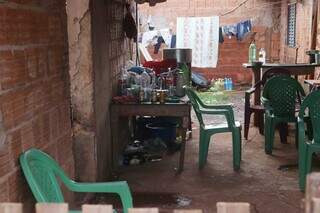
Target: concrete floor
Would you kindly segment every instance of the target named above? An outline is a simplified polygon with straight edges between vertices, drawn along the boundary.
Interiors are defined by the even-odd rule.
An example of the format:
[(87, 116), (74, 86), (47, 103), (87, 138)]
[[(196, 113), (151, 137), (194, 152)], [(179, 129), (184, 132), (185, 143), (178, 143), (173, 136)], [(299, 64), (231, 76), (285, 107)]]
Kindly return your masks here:
[[(193, 131), (193, 138), (188, 141), (186, 149), (185, 168), (182, 174), (176, 175), (174, 170), (178, 162), (179, 152), (165, 157), (161, 162), (149, 163), (143, 165), (122, 167), (120, 174), (120, 179), (127, 180), (133, 193), (134, 203), (135, 207), (159, 207), (164, 212), (170, 212), (170, 210), (180, 208), (202, 209), (206, 213), (216, 212), (216, 203), (220, 201), (229, 202), (249, 202), (252, 206), (252, 213), (292, 213), (301, 212), (301, 199), (305, 195), (298, 190), (298, 174), (296, 166), (280, 170), (279, 166), (297, 163), (297, 151), (294, 144), (294, 132), (290, 132), (289, 144), (280, 144), (278, 134), (276, 134), (275, 148), (272, 156), (264, 154), (264, 137), (258, 134), (257, 128), (250, 128), (249, 140), (243, 140), (243, 160), (241, 164), (241, 170), (238, 172), (233, 171), (232, 164), (232, 157), (231, 134), (222, 134), (214, 136), (211, 141), (207, 165), (201, 170), (198, 169), (198, 137), (199, 133), (197, 121), (194, 118)], [(239, 92), (234, 94), (236, 105), (235, 113), (237, 118), (242, 119), (243, 93)], [(210, 121), (210, 117), (205, 120)]]

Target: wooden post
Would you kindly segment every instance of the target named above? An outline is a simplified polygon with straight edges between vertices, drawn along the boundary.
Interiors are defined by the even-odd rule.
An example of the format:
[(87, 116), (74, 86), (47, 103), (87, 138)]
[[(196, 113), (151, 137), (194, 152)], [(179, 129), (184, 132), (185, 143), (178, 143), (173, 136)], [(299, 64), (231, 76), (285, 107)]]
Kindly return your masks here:
[(113, 213), (113, 209), (112, 205), (82, 205), (82, 212), (85, 213)]
[(248, 203), (230, 203), (218, 202), (217, 205), (217, 213), (250, 213), (250, 204)]
[(320, 173), (312, 173), (307, 176), (306, 190), (305, 195), (305, 213), (313, 213), (312, 208), (314, 199), (319, 199), (320, 197)]
[(22, 209), (23, 207), (21, 203), (0, 203), (0, 213), (22, 213), (23, 209)]
[(157, 208), (133, 208), (129, 209), (128, 213), (159, 213), (159, 209)]
[(68, 213), (68, 204), (66, 203), (57, 204), (55, 203), (37, 203), (36, 206), (36, 213)]
[(174, 213), (202, 213), (203, 211), (199, 209), (198, 210), (194, 209), (196, 210), (174, 210)]
[(320, 211), (320, 199), (318, 198), (313, 198), (312, 201), (313, 205), (312, 206), (312, 213), (319, 213)]

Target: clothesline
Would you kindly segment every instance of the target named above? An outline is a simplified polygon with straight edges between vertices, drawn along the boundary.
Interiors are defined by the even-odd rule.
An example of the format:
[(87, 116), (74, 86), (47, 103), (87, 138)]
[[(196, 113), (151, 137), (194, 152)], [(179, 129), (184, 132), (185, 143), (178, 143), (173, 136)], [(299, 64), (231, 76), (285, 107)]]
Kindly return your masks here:
[[(268, 7), (278, 4), (285, 2), (287, 2), (287, 0), (279, 0), (281, 1), (274, 2), (270, 2), (263, 4), (265, 5), (261, 5), (258, 7), (256, 7), (248, 9), (249, 10), (266, 9), (264, 8)], [(236, 11), (247, 3), (250, 0), (245, 0), (238, 5), (232, 9), (219, 15), (220, 17), (228, 15)]]

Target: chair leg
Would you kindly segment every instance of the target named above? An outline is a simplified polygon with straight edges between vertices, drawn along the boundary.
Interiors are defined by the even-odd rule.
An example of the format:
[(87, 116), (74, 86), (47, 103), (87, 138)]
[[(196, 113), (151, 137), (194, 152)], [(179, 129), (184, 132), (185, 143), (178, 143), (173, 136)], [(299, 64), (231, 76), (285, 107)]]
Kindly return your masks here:
[(205, 150), (204, 155), (204, 163), (206, 164), (207, 163), (207, 159), (209, 150), (210, 141), (211, 137), (207, 135), (206, 137), (206, 141), (204, 147)]
[(299, 186), (301, 191), (304, 191), (305, 187), (306, 179), (306, 173), (307, 167), (306, 169), (307, 161), (307, 148), (306, 146), (303, 146), (299, 147), (299, 162), (298, 166), (299, 172)]
[[(301, 159), (301, 161), (302, 167), (300, 172), (300, 164), (299, 167), (299, 175), (300, 173), (299, 181), (299, 185), (301, 190), (304, 191), (305, 189), (306, 179), (307, 175), (311, 172), (312, 164), (312, 158), (313, 152), (312, 152), (307, 148), (304, 157), (303, 155), (304, 159), (303, 163)], [(300, 156), (299, 157), (300, 159)]]
[(241, 130), (239, 130), (240, 134), (240, 161), (242, 161), (242, 135)]
[(306, 119), (307, 131), (307, 135), (309, 140), (312, 140), (313, 138), (313, 130), (311, 120), (312, 119), (308, 118)]
[(274, 121), (270, 118), (266, 116), (265, 121), (266, 121), (265, 126), (265, 153), (268, 154), (272, 154), (273, 143), (274, 141), (274, 136), (275, 128)]
[(210, 140), (210, 136), (207, 135), (204, 131), (200, 131), (200, 135), (199, 148), (199, 169), (202, 169), (204, 166), (207, 160), (208, 150)]
[(259, 133), (262, 135), (264, 135), (264, 117), (263, 112), (259, 112)]
[(234, 170), (238, 170), (240, 169), (241, 153), (241, 133), (239, 128), (238, 128), (234, 130), (232, 134), (233, 140), (233, 166)]
[(295, 125), (295, 143), (296, 149), (299, 149), (299, 139), (298, 130), (299, 132), (298, 127), (298, 122), (296, 122)]
[(279, 129), (280, 139), (281, 143), (285, 144), (287, 143), (288, 129), (288, 124), (286, 123), (282, 123), (278, 125)]
[(247, 141), (249, 132), (250, 124), (250, 120), (252, 112), (249, 108), (245, 107), (246, 108), (245, 110), (245, 114), (244, 129), (244, 137)]
[(311, 149), (307, 149), (307, 154), (306, 169), (306, 175), (310, 173), (311, 173), (312, 164), (312, 160), (313, 152), (309, 150)]

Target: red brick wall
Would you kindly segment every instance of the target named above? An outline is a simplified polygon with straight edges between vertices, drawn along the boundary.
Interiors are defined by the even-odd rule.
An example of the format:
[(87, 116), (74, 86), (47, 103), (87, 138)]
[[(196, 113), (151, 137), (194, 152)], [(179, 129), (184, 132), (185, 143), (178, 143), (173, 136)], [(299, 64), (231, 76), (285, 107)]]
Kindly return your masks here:
[(11, 0), (0, 4), (0, 134), (0, 202), (8, 201), (15, 202), (26, 202), (33, 199), (19, 167), (18, 157), (22, 152), (34, 147), (44, 150), (57, 160), (70, 176), (73, 176), (73, 159), (71, 131), (69, 89), (66, 32), (65, 0), (49, 0), (45, 1), (35, 0)]
[[(257, 32), (255, 38), (257, 42), (257, 49), (265, 48), (267, 52), (267, 58), (271, 61), (279, 61), (279, 34), (277, 26), (280, 12), (280, 5), (276, 1), (266, 0), (250, 0), (241, 6), (242, 0), (230, 0), (226, 1), (216, 0), (185, 0), (182, 5), (181, 0), (168, 0), (167, 2), (158, 4), (154, 7), (149, 7), (147, 3), (139, 7), (142, 17), (143, 25), (147, 16), (151, 15), (156, 28), (162, 28), (169, 27), (169, 23), (176, 24), (176, 17), (187, 16), (220, 16), (220, 26), (234, 24), (251, 18), (253, 21), (253, 32)], [(224, 43), (219, 45), (219, 52), (218, 67), (210, 69), (195, 69), (204, 73), (209, 79), (230, 76), (238, 83), (251, 83), (251, 72), (241, 67), (243, 63), (248, 62), (248, 48), (252, 39), (250, 37), (245, 40), (240, 42), (233, 38), (230, 40), (226, 37)]]

